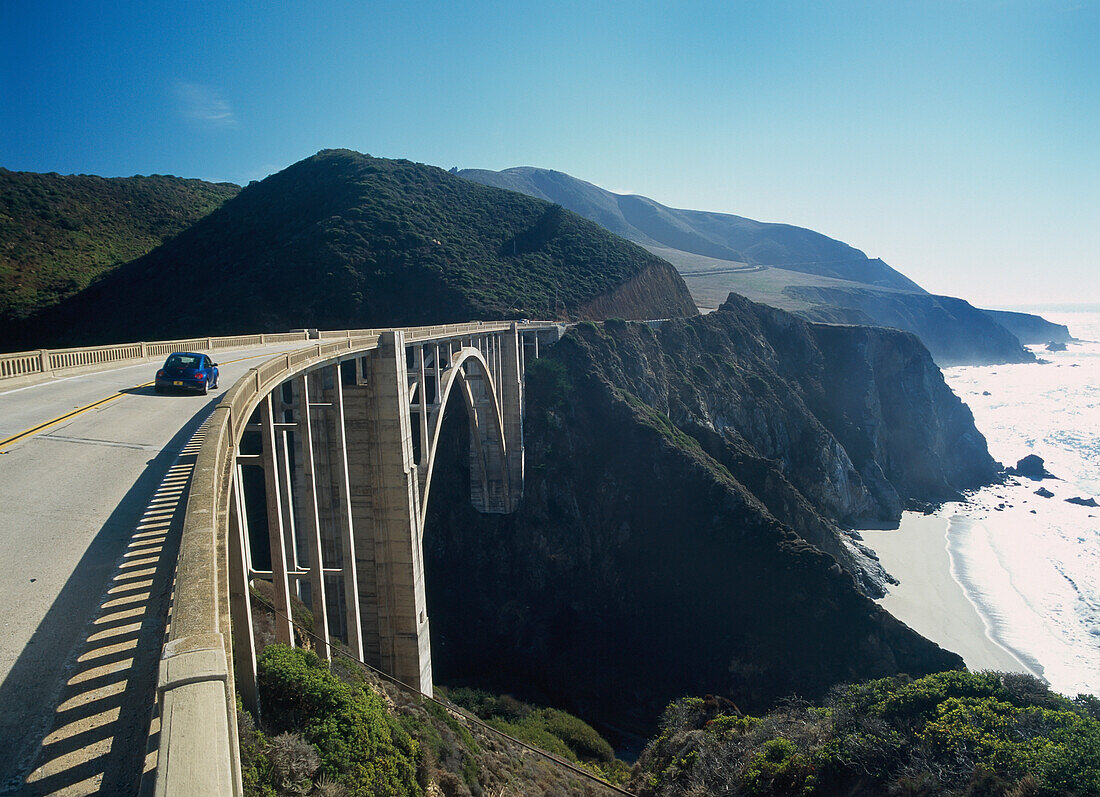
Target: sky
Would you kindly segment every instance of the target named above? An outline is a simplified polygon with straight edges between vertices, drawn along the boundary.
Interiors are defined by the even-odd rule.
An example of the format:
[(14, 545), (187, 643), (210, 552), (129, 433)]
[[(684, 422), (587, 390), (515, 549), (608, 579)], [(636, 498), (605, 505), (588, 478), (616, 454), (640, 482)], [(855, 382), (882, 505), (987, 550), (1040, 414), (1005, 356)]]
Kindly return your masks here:
[(990, 306), (1100, 301), (1100, 2), (1093, 0), (710, 2), (415, 2), (69, 2), (0, 0), (0, 166), (14, 170), (123, 176), (159, 173), (247, 184), (326, 148), (340, 147), (440, 166), (495, 169), (524, 165), (556, 169), (620, 193), (638, 193), (674, 207), (717, 211), (809, 227), (883, 259), (928, 289)]

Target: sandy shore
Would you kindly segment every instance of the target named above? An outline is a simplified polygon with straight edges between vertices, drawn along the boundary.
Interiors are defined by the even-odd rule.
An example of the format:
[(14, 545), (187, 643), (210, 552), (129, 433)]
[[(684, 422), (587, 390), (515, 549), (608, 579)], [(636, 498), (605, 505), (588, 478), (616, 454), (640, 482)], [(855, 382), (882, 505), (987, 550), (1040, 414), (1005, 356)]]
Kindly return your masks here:
[(875, 550), (885, 568), (902, 583), (892, 588), (889, 594), (878, 602), (896, 617), (919, 633), (943, 647), (962, 656), (968, 668), (974, 670), (1029, 671), (1015, 656), (990, 638), (983, 620), (951, 573), (951, 563), (946, 544), (948, 518), (906, 512), (898, 530), (860, 532), (866, 544)]

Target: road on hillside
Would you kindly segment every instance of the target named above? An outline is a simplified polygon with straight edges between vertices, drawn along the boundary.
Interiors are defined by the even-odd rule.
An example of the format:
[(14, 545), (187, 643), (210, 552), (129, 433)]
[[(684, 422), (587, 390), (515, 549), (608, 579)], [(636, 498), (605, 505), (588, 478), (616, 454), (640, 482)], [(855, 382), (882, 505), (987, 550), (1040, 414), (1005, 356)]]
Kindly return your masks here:
[(0, 793), (133, 793), (144, 766), (154, 687), (187, 487), (202, 424), (226, 390), (251, 366), (301, 343), (217, 353), (221, 388), (206, 395), (157, 395), (150, 384), (157, 365), (139, 364), (5, 391), (0, 382), (0, 442), (71, 413), (71, 417), (0, 447), (0, 741)]

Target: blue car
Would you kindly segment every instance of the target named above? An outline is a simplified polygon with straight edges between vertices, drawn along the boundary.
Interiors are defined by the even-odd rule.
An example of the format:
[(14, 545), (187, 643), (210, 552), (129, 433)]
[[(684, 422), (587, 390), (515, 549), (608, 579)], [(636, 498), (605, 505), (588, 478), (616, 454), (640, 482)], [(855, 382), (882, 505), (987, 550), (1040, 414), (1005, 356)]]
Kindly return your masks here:
[(217, 389), (219, 375), (218, 366), (210, 357), (199, 353), (185, 352), (177, 352), (169, 355), (162, 368), (157, 371), (155, 379), (155, 392), (162, 393), (169, 389), (178, 389), (196, 391), (204, 395), (211, 389)]

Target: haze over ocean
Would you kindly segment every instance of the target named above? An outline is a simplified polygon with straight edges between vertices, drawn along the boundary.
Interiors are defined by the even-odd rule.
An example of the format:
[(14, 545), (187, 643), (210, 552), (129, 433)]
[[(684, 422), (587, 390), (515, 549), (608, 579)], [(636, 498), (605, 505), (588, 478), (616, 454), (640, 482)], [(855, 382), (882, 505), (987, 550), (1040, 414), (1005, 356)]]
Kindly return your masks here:
[[(978, 429), (986, 436), (992, 456), (1009, 466), (1029, 453), (1045, 458), (1047, 470), (1059, 478), (1037, 482), (1021, 478), (1014, 484), (984, 488), (964, 503), (946, 505), (938, 514), (948, 519), (947, 542), (953, 574), (983, 619), (989, 636), (1012, 652), (1063, 694), (1100, 693), (1100, 509), (1067, 503), (1068, 498), (1100, 498), (1100, 305), (1027, 307), (1054, 322), (1066, 324), (1080, 343), (1069, 344), (1065, 352), (1049, 352), (1044, 345), (1028, 347), (1049, 364), (946, 368), (944, 372), (948, 384), (973, 411)], [(1054, 494), (1048, 499), (1035, 494), (1040, 486)]]

